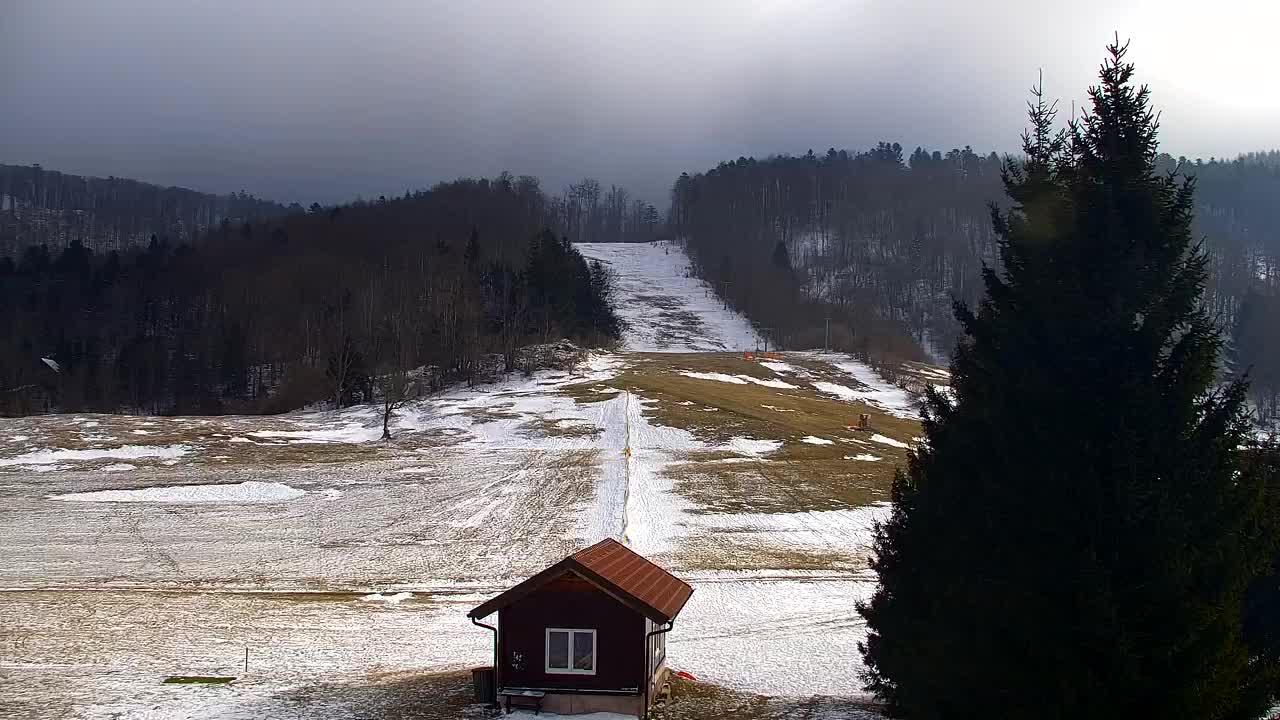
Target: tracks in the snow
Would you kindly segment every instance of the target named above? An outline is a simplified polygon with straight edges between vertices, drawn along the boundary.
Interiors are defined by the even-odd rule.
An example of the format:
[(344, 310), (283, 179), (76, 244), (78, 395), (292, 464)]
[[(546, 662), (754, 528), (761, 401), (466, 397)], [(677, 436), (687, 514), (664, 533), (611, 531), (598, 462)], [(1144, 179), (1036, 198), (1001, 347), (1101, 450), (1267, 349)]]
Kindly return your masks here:
[(623, 458), (624, 476), (622, 506), (622, 516), (621, 525), (618, 535), (618, 541), (625, 545), (628, 544), (627, 532), (629, 523), (628, 510), (630, 494), (632, 454), (630, 424), (630, 402), (631, 394), (629, 390), (624, 390), (624, 439)]

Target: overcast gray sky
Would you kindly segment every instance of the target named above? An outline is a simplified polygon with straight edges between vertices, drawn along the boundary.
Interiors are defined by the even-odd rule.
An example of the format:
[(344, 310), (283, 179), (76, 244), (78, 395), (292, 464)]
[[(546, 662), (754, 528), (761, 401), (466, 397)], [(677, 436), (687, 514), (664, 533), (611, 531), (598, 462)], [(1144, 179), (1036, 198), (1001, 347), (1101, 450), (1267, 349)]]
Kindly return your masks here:
[(865, 147), (881, 139), (943, 150), (968, 143), (981, 152), (1016, 150), (1028, 90), (1042, 68), (1047, 92), (1067, 107), (1082, 99), (1114, 31), (1132, 39), (1132, 58), (1163, 114), (1163, 147), (1174, 154), (1207, 157), (1280, 146), (1280, 61), (1276, 49), (1280, 4), (1271, 0), (994, 0), (652, 0), (632, 2), (258, 0), (8, 0), (0, 16), (0, 160), (93, 175), (115, 175), (218, 192), (243, 190), (282, 201), (333, 201), (395, 193), (464, 175), (491, 176), (502, 170), (539, 175), (549, 191), (585, 175), (624, 185), (661, 206), (673, 177), (736, 156)]

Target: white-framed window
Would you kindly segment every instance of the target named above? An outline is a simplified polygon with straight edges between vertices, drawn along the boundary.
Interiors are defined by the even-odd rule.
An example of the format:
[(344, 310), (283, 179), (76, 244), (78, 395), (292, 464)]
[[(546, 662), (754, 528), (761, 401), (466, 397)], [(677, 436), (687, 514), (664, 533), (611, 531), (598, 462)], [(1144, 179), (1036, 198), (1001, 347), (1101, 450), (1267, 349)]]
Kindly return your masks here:
[(594, 675), (596, 671), (596, 631), (592, 629), (546, 628), (545, 671), (550, 674), (573, 674)]

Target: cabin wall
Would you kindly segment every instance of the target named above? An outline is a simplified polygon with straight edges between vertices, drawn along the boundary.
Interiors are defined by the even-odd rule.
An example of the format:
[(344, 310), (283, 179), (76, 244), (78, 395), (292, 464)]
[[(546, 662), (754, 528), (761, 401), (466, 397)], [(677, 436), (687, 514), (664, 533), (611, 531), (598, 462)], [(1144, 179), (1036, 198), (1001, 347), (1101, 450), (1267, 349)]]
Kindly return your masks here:
[[(645, 679), (646, 652), (644, 637), (646, 624), (643, 616), (576, 575), (567, 575), (549, 582), (499, 611), (500, 656), (500, 684), (506, 687), (640, 693)], [(545, 673), (546, 628), (592, 629), (596, 631), (596, 671), (595, 675)]]
[(645, 618), (645, 635), (647, 644), (646, 653), (647, 674), (649, 678), (649, 683), (647, 689), (650, 705), (659, 695), (662, 687), (666, 680), (668, 672), (668, 667), (666, 663), (666, 641), (667, 633), (661, 633), (650, 636), (650, 633), (658, 630), (665, 625)]

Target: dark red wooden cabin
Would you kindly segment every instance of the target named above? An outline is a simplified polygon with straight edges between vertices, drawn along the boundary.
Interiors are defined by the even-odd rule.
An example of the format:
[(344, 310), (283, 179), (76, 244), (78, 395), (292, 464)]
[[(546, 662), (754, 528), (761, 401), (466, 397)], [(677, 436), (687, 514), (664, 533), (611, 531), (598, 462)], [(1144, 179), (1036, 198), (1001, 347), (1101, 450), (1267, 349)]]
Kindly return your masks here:
[[(604, 711), (645, 715), (666, 674), (665, 636), (693, 591), (689, 585), (613, 539), (606, 539), (566, 558), (472, 610), (469, 615), (473, 623), (494, 630), (497, 692), (528, 690), (544, 692), (543, 709), (563, 714)], [(496, 627), (477, 622), (495, 612), (499, 615)]]

